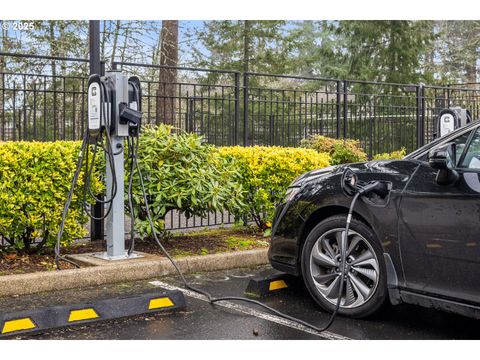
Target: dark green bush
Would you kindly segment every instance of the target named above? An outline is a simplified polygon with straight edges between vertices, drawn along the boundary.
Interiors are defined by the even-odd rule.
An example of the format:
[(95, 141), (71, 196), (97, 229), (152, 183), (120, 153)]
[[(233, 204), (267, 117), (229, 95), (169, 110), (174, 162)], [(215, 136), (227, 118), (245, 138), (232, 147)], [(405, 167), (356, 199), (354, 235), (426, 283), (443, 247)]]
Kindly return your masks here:
[[(164, 230), (164, 219), (167, 212), (174, 209), (184, 213), (188, 216), (194, 215), (205, 216), (210, 212), (216, 211), (229, 210), (243, 206), (242, 200), (244, 191), (239, 180), (240, 174), (233, 163), (220, 156), (216, 148), (203, 142), (200, 136), (179, 131), (173, 131), (172, 127), (162, 125), (157, 127), (146, 128), (140, 138), (138, 157), (153, 219), (156, 230), (160, 232)], [(134, 202), (134, 210), (138, 216), (136, 220), (136, 228), (143, 237), (151, 232), (142, 195), (138, 176), (135, 173), (133, 182)]]

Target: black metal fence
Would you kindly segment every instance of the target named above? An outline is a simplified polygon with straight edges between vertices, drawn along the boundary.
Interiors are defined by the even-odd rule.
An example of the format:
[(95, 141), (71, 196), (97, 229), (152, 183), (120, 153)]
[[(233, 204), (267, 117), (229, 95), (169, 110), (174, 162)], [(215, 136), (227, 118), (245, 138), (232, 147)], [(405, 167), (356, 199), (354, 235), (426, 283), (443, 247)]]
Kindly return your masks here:
[[(111, 67), (139, 76), (142, 82), (145, 123), (156, 124), (167, 121), (177, 127), (203, 135), (207, 141), (216, 145), (263, 145), (298, 146), (302, 139), (316, 133), (332, 137), (358, 139), (370, 156), (381, 152), (392, 151), (404, 147), (409, 151), (432, 139), (435, 119), (440, 109), (450, 106), (460, 106), (468, 108), (476, 119), (480, 116), (480, 89), (474, 87), (440, 86), (381, 83), (253, 73), (241, 73), (232, 71), (178, 67), (176, 81), (167, 83), (160, 79), (160, 69), (167, 68), (156, 65), (114, 62)], [(83, 132), (86, 116), (86, 93), (88, 68), (84, 67), (84, 73), (69, 74), (65, 69), (65, 63), (85, 63), (88, 59), (70, 59), (50, 57), (34, 57), (48, 61), (62, 62), (63, 70), (60, 74), (49, 74), (3, 69), (0, 73), (0, 140), (38, 140), (42, 141), (80, 139)], [(0, 59), (6, 55), (0, 53)]]
[[(142, 81), (144, 121), (150, 124), (168, 122), (177, 127), (203, 135), (206, 141), (219, 146), (234, 145), (263, 145), (298, 146), (302, 139), (314, 134), (320, 134), (332, 137), (358, 139), (369, 156), (406, 147), (407, 151), (412, 151), (432, 139), (436, 116), (443, 107), (461, 106), (469, 109), (475, 119), (480, 118), (480, 91), (478, 87), (456, 85), (438, 86), (384, 83), (253, 73), (241, 73), (233, 71), (114, 62), (111, 67), (139, 76)], [(32, 140), (47, 141), (80, 139), (86, 123), (88, 59), (73, 59), (44, 56), (0, 54), (0, 140)], [(176, 215), (169, 218), (168, 224), (171, 229), (203, 226), (232, 221), (224, 215), (213, 214), (212, 219), (181, 219)], [(162, 81), (161, 71), (167, 69), (176, 72), (176, 81)], [(12, 58), (29, 64), (35, 61), (35, 66), (8, 66)]]

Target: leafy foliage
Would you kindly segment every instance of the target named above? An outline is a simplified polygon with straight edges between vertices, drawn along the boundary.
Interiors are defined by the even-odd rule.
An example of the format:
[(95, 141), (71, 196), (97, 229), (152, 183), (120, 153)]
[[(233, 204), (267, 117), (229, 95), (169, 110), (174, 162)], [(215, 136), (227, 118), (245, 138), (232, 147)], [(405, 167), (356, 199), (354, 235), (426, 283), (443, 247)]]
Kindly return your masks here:
[(233, 212), (237, 218), (252, 218), (260, 228), (265, 229), (270, 227), (276, 205), (283, 199), (287, 187), (296, 177), (305, 172), (331, 165), (329, 154), (315, 152), (314, 150), (298, 148), (266, 147), (257, 146), (249, 147), (234, 146), (236, 147), (223, 147), (219, 150), (223, 157), (234, 163), (240, 173), (242, 187), (246, 190), (245, 194), (244, 206), (233, 208)]
[(397, 150), (390, 153), (383, 153), (375, 155), (372, 159), (373, 160), (390, 160), (403, 159), (406, 155), (406, 149), (404, 148), (399, 149), (401, 150)]
[(360, 146), (359, 141), (350, 139), (335, 139), (320, 135), (314, 135), (301, 141), (301, 147), (312, 149), (322, 153), (328, 153), (331, 157), (331, 164), (335, 165), (347, 163), (359, 162), (367, 160), (367, 156)]
[(343, 56), (338, 52), (338, 57), (344, 65), (344, 72), (336, 76), (353, 78), (357, 80), (382, 81), (397, 83), (416, 83), (425, 78), (423, 73), (417, 70), (422, 66), (425, 51), (434, 38), (430, 21), (389, 20), (361, 21), (345, 20), (338, 23), (336, 31), (344, 40), (344, 47)]
[[(164, 232), (164, 219), (167, 212), (174, 209), (184, 213), (188, 216), (194, 215), (205, 216), (210, 212), (228, 210), (242, 206), (243, 190), (238, 181), (240, 175), (233, 164), (219, 155), (218, 151), (214, 146), (204, 143), (202, 137), (192, 134), (176, 131), (171, 126), (161, 125), (157, 127), (146, 128), (140, 138), (138, 158), (143, 177), (150, 209), (156, 231)], [(136, 217), (136, 228), (142, 236), (149, 235), (151, 231), (147, 217), (139, 178), (136, 172), (133, 179), (134, 209)]]
[[(80, 146), (80, 142), (59, 142), (8, 142), (0, 143), (0, 235), (11, 245), (29, 252), (37, 251), (44, 247), (54, 247), (65, 200), (69, 191), (75, 169)], [(83, 173), (81, 173), (66, 221), (62, 242), (64, 246), (70, 244), (74, 238), (84, 236), (86, 232), (84, 228), (88, 218), (82, 213), (83, 189)], [(92, 186), (93, 191), (100, 192), (102, 187), (97, 169), (93, 171)], [(32, 245), (38, 241), (38, 245)]]

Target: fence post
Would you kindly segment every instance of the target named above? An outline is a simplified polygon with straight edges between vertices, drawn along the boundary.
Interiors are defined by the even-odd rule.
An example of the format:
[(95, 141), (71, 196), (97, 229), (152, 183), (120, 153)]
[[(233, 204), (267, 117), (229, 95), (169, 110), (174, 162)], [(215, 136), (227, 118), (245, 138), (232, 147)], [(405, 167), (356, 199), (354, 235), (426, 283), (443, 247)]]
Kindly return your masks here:
[(345, 80), (343, 83), (343, 118), (344, 122), (343, 127), (343, 138), (346, 139), (347, 137), (347, 129), (348, 109), (348, 82)]
[(341, 116), (341, 110), (340, 106), (341, 102), (341, 81), (337, 79), (336, 84), (336, 138), (338, 139), (340, 136)]
[(416, 110), (417, 132), (417, 148), (418, 148), (424, 145), (424, 139), (425, 135), (424, 130), (424, 121), (425, 117), (424, 100), (424, 86), (421, 84), (416, 86)]
[(270, 135), (270, 137), (269, 142), (270, 140), (270, 145), (273, 146), (275, 145), (275, 127), (274, 118), (274, 114), (270, 114), (269, 125), (270, 131), (269, 129)]
[[(100, 21), (98, 20), (91, 21), (89, 23), (89, 48), (90, 70), (90, 74), (102, 74), (102, 65), (100, 57)], [(92, 218), (90, 228), (90, 240), (104, 240), (104, 220), (93, 220)], [(104, 214), (104, 207), (102, 203), (96, 203), (93, 206), (93, 215), (98, 218), (103, 218)], [(97, 196), (102, 200), (104, 196)]]
[[(196, 130), (194, 114), (195, 102), (194, 104), (195, 98), (193, 97), (189, 98), (188, 99), (187, 109), (188, 119), (187, 132), (196, 132)], [(203, 132), (203, 128), (201, 131)]]
[(235, 95), (234, 110), (234, 130), (233, 139), (234, 145), (238, 145), (239, 141), (239, 112), (240, 90), (240, 74), (239, 72), (235, 72), (235, 90), (234, 97)]
[(243, 77), (244, 93), (244, 110), (243, 108), (244, 113), (244, 117), (243, 130), (244, 134), (243, 144), (244, 146), (248, 146), (248, 107), (249, 101), (248, 103), (249, 93), (249, 80), (248, 73), (244, 73)]

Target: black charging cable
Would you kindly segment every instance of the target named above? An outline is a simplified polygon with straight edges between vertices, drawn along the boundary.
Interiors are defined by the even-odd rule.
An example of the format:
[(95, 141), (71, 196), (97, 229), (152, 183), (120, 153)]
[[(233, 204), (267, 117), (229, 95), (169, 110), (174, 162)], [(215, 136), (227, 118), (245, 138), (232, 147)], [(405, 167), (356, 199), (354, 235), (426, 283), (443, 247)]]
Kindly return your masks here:
[(62, 256), (60, 253), (61, 240), (64, 230), (66, 218), (72, 199), (75, 187), (78, 181), (79, 176), (81, 171), (82, 165), (89, 139), (88, 132), (85, 132), (82, 142), (81, 147), (77, 161), (77, 165), (67, 197), (62, 214), (62, 218), (58, 233), (57, 234), (57, 241), (54, 249), (55, 253), (55, 263), (58, 270), (60, 269), (60, 260), (71, 264), (78, 268), (80, 266), (72, 261)]
[(135, 228), (134, 224), (135, 220), (135, 215), (133, 203), (133, 193), (132, 191), (133, 177), (135, 169), (135, 164), (134, 157), (138, 149), (138, 137), (137, 140), (137, 144), (135, 147), (135, 137), (129, 138), (128, 136), (127, 140), (128, 152), (128, 157), (130, 160), (130, 167), (127, 193), (128, 197), (128, 203), (130, 215), (130, 242), (127, 254), (129, 256), (133, 253), (135, 245)]

